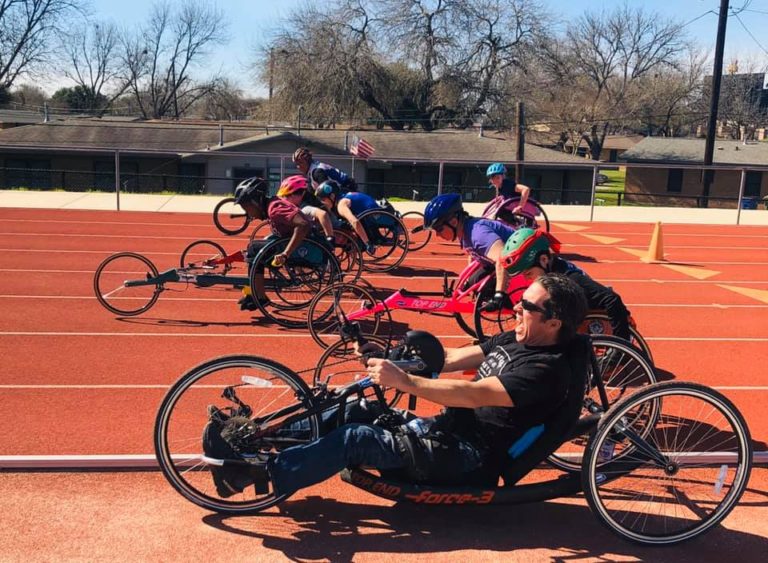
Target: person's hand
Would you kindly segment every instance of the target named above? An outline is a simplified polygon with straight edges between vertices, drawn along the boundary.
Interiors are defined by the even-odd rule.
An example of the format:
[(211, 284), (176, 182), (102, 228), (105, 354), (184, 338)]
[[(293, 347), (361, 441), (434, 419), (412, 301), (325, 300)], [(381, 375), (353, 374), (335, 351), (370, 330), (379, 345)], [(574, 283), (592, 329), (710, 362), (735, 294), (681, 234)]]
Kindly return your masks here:
[(515, 207), (512, 212), (514, 214), (524, 214), (524, 207), (519, 205)]
[(283, 266), (287, 259), (287, 255), (285, 253), (281, 253), (274, 256), (271, 262), (272, 266), (278, 267)]
[(355, 353), (361, 356), (368, 354), (374, 354), (383, 351), (383, 348), (377, 344), (372, 342), (367, 342), (361, 346), (359, 344), (356, 340), (353, 344)]
[(372, 256), (374, 256), (375, 255), (376, 247), (372, 242), (368, 242), (366, 245), (365, 249), (368, 254)]
[(509, 295), (504, 292), (497, 291), (492, 298), (481, 307), (481, 311), (491, 312), (503, 309), (512, 309), (513, 305), (510, 300)]
[(325, 239), (328, 246), (332, 249), (335, 247), (335, 237), (333, 236), (327, 236)]
[(406, 388), (408, 381), (408, 375), (400, 369), (394, 365), (391, 361), (379, 358), (370, 358), (367, 362), (367, 372), (374, 383), (386, 387), (392, 387), (402, 390)]

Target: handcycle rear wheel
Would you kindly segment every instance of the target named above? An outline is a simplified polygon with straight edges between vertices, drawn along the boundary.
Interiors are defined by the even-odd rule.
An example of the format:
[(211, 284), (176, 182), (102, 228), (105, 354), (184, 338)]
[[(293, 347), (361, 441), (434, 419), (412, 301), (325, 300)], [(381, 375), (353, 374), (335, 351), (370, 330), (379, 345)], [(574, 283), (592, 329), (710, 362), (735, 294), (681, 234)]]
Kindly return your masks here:
[[(96, 268), (93, 284), (95, 295), (100, 304), (112, 313), (122, 316), (136, 316), (149, 310), (156, 302), (163, 288), (163, 284), (144, 283), (158, 276), (158, 270), (150, 260), (142, 255), (130, 252), (121, 252), (108, 257)], [(130, 281), (138, 282), (142, 285), (125, 286)]]
[[(584, 492), (591, 509), (603, 525), (627, 540), (646, 545), (671, 545), (694, 538), (722, 521), (737, 504), (747, 486), (752, 464), (752, 443), (747, 425), (733, 403), (717, 391), (698, 384), (681, 382), (664, 382), (647, 387), (615, 404), (601, 419), (595, 434), (588, 444), (581, 473)], [(643, 411), (647, 403), (660, 405), (661, 410), (652, 429), (642, 428), (643, 421), (631, 416), (632, 412)]]
[[(353, 342), (340, 339), (326, 348), (318, 363), (313, 375), (313, 387), (323, 383), (327, 383), (332, 386), (339, 386), (346, 385), (367, 375), (366, 368), (362, 362), (361, 358), (355, 351)], [(393, 388), (382, 389), (387, 403), (390, 407), (394, 407), (399, 401), (402, 396), (401, 392)], [(391, 344), (388, 339), (377, 336), (365, 335), (366, 342), (377, 345), (384, 350), (388, 350)]]
[(227, 256), (223, 247), (217, 243), (209, 240), (201, 240), (190, 243), (183, 251), (180, 258), (180, 268), (191, 268), (203, 270), (207, 273), (224, 275), (232, 268), (231, 264), (227, 264), (217, 263)]
[(401, 219), (408, 232), (408, 251), (411, 252), (419, 250), (423, 248), (430, 242), (432, 235), (432, 229), (424, 229), (424, 217), (423, 213), (416, 211), (410, 211), (402, 214)]
[[(602, 412), (602, 402), (595, 379), (599, 376), (602, 380), (609, 408), (625, 397), (658, 382), (653, 367), (641, 352), (627, 342), (616, 337), (602, 336), (592, 336), (591, 341), (596, 364), (589, 366), (588, 388), (585, 392), (584, 414)], [(589, 435), (575, 437), (561, 446), (547, 460), (550, 464), (564, 471), (572, 472), (581, 470), (583, 459), (583, 454)], [(635, 419), (645, 421), (646, 427), (654, 424), (658, 417), (659, 406), (653, 403), (646, 403), (647, 411), (632, 413)], [(594, 368), (598, 370), (596, 374)]]
[[(243, 423), (233, 438), (237, 447), (244, 453), (273, 453), (290, 446), (310, 442), (319, 437), (320, 421), (317, 414), (308, 416), (305, 423), (276, 430), (268, 435), (257, 438), (252, 433), (268, 426), (279, 426), (288, 416), (303, 413), (314, 406), (314, 399), (308, 386), (297, 374), (281, 364), (256, 356), (234, 355), (217, 358), (195, 367), (185, 374), (173, 385), (164, 398), (156, 418), (154, 429), (155, 453), (163, 475), (182, 496), (201, 507), (223, 513), (240, 514), (261, 511), (282, 501), (287, 497), (276, 495), (272, 487), (268, 494), (259, 495), (251, 486), (233, 497), (226, 499), (217, 494), (210, 472), (211, 465), (203, 455), (201, 434), (209, 419), (209, 404), (228, 417), (241, 416)], [(240, 404), (228, 398), (234, 392)]]
[(215, 207), (213, 213), (213, 220), (215, 225), (222, 233), (232, 236), (242, 233), (248, 226), (251, 220), (247, 213), (239, 204), (235, 203), (235, 198), (231, 197), (222, 199)]
[[(370, 292), (361, 286), (348, 283), (341, 283), (329, 286), (320, 291), (311, 301), (307, 315), (307, 321), (308, 329), (314, 341), (322, 348), (327, 348), (338, 339), (340, 326), (343, 322), (342, 312), (346, 315), (376, 304), (376, 300)], [(371, 315), (355, 321), (359, 326), (361, 334), (367, 338), (378, 334), (381, 319), (379, 315)], [(387, 315), (391, 321), (390, 315), (387, 310)]]
[[(581, 326), (585, 328), (590, 334), (601, 335), (613, 335), (609, 317), (606, 313), (589, 311)], [(629, 326), (630, 338), (629, 342), (639, 350), (644, 353), (650, 362), (653, 363), (652, 353), (648, 344), (635, 327)]]
[(366, 252), (362, 252), (363, 270), (374, 272), (388, 272), (394, 270), (405, 260), (409, 247), (409, 240), (407, 230), (400, 219), (391, 213), (382, 209), (371, 209), (361, 214), (358, 218), (363, 224), (370, 241), (375, 247), (374, 255), (370, 255)]
[(310, 239), (305, 239), (300, 246), (288, 259), (284, 265), (278, 267), (271, 264), (273, 258), (284, 250), (289, 242), (287, 237), (270, 242), (258, 252), (250, 271), (249, 280), (251, 288), (255, 287), (255, 276), (260, 269), (264, 274), (264, 283), (269, 304), (255, 298), (256, 304), (265, 317), (282, 326), (289, 328), (303, 328), (307, 326), (307, 312), (309, 304), (317, 293), (340, 279), (339, 265), (330, 249), (323, 244)]

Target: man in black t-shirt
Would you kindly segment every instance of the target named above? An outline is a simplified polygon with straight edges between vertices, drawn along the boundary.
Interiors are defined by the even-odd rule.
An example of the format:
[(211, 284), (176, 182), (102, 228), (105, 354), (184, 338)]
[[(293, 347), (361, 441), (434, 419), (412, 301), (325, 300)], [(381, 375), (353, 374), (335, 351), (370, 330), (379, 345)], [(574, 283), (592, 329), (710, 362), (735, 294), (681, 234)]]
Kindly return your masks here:
[(275, 493), (286, 495), (330, 477), (346, 467), (369, 466), (405, 479), (436, 485), (476, 484), (495, 485), (504, 459), (511, 445), (531, 427), (547, 420), (564, 404), (574, 365), (585, 370), (587, 359), (571, 357), (571, 343), (586, 312), (586, 303), (581, 289), (565, 276), (549, 274), (538, 279), (527, 289), (515, 309), (518, 322), (514, 332), (506, 333), (476, 347), (446, 349), (444, 373), (477, 369), (475, 380), (431, 379), (407, 374), (385, 359), (368, 359), (367, 369), (374, 382), (444, 405), (448, 409), (434, 418), (414, 418), (399, 430), (365, 423), (345, 424), (313, 442), (288, 448), (266, 460), (239, 455), (221, 435), (223, 430), (211, 421), (204, 432), (204, 447), (208, 458), (245, 460), (248, 464), (227, 464), (211, 469), (220, 496), (229, 497), (254, 483), (257, 491), (265, 491), (270, 477)]

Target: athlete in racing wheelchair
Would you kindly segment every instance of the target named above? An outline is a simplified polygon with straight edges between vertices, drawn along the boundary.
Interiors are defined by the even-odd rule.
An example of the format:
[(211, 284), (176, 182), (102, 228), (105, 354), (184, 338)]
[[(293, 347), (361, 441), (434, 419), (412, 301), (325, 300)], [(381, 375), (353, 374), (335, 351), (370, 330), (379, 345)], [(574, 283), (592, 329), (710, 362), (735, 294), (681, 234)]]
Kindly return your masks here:
[(500, 335), (479, 346), (447, 350), (442, 372), (478, 369), (474, 381), (430, 379), (407, 374), (388, 360), (373, 357), (367, 360), (367, 371), (373, 383), (405, 392), (445, 406), (447, 410), (435, 417), (382, 423), (354, 422), (342, 425), (314, 441), (267, 454), (248, 450), (237, 437), (248, 430), (248, 422), (213, 408), (203, 436), (203, 448), (208, 462), (213, 461), (212, 475), (218, 494), (225, 499), (253, 485), (257, 493), (266, 493), (271, 487), (276, 496), (284, 496), (330, 477), (348, 467), (361, 466), (374, 467), (385, 475), (412, 482), (434, 485), (464, 485), (495, 486), (513, 448), (530, 429), (553, 418), (566, 402), (574, 380), (581, 378), (580, 395), (588, 361), (587, 347), (579, 344), (576, 329), (586, 313), (586, 303), (581, 289), (565, 276), (546, 274), (532, 284), (516, 307), (518, 322), (514, 332)]

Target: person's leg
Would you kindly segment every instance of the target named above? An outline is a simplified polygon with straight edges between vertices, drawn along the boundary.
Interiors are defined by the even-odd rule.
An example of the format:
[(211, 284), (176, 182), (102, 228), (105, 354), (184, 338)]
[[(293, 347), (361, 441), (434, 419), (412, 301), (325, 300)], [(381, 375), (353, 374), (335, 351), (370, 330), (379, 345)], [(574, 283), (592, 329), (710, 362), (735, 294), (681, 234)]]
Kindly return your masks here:
[(396, 439), (392, 432), (372, 425), (362, 424), (348, 424), (333, 431), (329, 434), (310, 444), (295, 446), (282, 451), (270, 460), (267, 467), (275, 489), (280, 494), (291, 494), (298, 490), (323, 481), (333, 476), (346, 467), (364, 465), (386, 470), (405, 467), (409, 461), (399, 447)]

